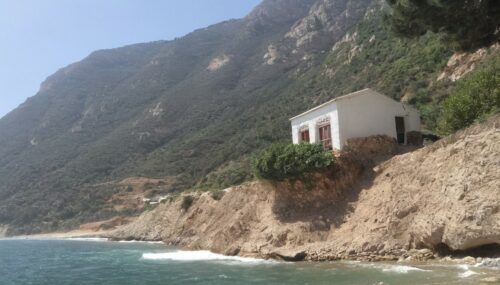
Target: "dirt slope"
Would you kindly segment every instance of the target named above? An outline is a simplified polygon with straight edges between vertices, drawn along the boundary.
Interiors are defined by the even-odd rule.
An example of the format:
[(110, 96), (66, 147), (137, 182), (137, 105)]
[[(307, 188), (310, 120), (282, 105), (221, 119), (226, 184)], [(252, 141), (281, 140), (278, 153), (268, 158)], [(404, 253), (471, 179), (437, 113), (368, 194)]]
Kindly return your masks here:
[(182, 199), (166, 204), (142, 215), (137, 221), (114, 232), (111, 237), (125, 239), (163, 240), (167, 243), (192, 249), (206, 249), (227, 254), (251, 255), (292, 259), (304, 259), (320, 260), (345, 258), (352, 259), (393, 259), (410, 255), (426, 258), (433, 256), (427, 251), (414, 249), (451, 250), (461, 250), (500, 243), (500, 116), (485, 123), (468, 129), (422, 149), (393, 157), (372, 168), (373, 164), (394, 153), (395, 146), (383, 138), (372, 138), (351, 144), (351, 149), (340, 156), (335, 170), (318, 177), (317, 188), (306, 191), (301, 185), (273, 184), (256, 182), (230, 188), (220, 201), (214, 200), (208, 193), (196, 194), (194, 204), (186, 211), (181, 210)]
[(378, 172), (371, 186), (363, 189), (360, 193), (353, 212), (340, 229), (333, 231), (327, 244), (312, 246), (318, 250), (320, 257), (326, 249), (340, 255), (364, 252), (385, 254), (393, 250), (404, 250), (416, 248), (463, 250), (485, 245), (500, 244), (500, 117), (496, 117), (484, 124), (472, 127), (420, 150), (395, 157), (375, 168)]

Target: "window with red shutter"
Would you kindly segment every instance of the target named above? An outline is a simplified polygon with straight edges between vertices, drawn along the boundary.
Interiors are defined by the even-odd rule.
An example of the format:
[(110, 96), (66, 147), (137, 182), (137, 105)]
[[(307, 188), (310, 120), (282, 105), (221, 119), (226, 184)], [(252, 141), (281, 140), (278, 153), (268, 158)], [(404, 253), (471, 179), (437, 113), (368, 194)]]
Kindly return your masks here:
[(301, 142), (304, 143), (309, 143), (310, 141), (309, 130), (303, 130), (303, 132), (302, 130), (300, 134), (301, 136)]
[(320, 141), (324, 148), (325, 149), (331, 150), (332, 148), (331, 130), (331, 126), (329, 124), (327, 125), (326, 125), (319, 127), (318, 132), (319, 130), (319, 135)]

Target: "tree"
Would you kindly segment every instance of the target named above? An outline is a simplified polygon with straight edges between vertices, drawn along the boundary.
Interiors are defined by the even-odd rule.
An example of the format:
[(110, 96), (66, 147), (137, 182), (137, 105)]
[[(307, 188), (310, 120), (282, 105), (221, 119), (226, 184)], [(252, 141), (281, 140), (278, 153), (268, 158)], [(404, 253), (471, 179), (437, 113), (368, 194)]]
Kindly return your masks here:
[(500, 1), (496, 0), (387, 0), (392, 9), (385, 19), (393, 32), (402, 37), (418, 37), (423, 35), (429, 31), (436, 33), (442, 33), (444, 41), (450, 44), (455, 50), (468, 51), (472, 51), (478, 48), (490, 45), (500, 40)]

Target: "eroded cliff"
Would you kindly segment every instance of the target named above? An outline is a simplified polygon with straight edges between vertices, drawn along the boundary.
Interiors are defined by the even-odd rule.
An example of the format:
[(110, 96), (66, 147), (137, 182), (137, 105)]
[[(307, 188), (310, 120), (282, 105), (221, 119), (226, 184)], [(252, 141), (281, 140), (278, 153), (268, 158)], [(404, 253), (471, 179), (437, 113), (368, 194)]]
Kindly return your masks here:
[(351, 143), (351, 147), (338, 156), (336, 167), (332, 171), (318, 176), (315, 188), (307, 191), (299, 182), (295, 185), (254, 182), (228, 189), (220, 201), (213, 199), (209, 193), (188, 194), (196, 198), (188, 210), (181, 210), (182, 199), (161, 205), (154, 210), (145, 213), (135, 222), (112, 233), (111, 238), (161, 240), (169, 244), (192, 249), (206, 249), (230, 255), (234, 254), (288, 259), (331, 260), (340, 259), (389, 260), (412, 256), (419, 258), (433, 258), (432, 252), (443, 250), (468, 250), (483, 246), (491, 246), (496, 251), (500, 240), (500, 115), (485, 123), (472, 127), (424, 148), (395, 156), (396, 145), (384, 137), (374, 137)]

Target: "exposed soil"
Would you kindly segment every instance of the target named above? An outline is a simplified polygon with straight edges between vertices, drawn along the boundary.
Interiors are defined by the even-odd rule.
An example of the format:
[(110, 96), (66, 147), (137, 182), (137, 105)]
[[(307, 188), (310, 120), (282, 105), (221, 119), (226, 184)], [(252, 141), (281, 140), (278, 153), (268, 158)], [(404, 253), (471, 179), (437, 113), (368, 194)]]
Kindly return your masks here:
[(219, 253), (291, 260), (325, 260), (348, 259), (371, 260), (396, 260), (402, 258), (421, 260), (433, 258), (445, 247), (451, 253), (480, 248), (493, 248), (500, 243), (500, 115), (483, 124), (475, 126), (423, 148), (404, 154), (396, 154), (401, 151), (390, 138), (374, 137), (350, 142), (349, 147), (338, 156), (335, 168), (316, 177), (316, 186), (309, 190), (302, 184), (255, 182), (230, 188), (220, 201), (214, 200), (209, 193), (191, 193), (195, 200), (188, 210), (181, 210), (182, 197), (173, 202), (159, 205), (156, 209), (146, 212), (136, 221), (113, 232), (107, 236), (117, 239), (160, 240), (170, 244), (190, 249), (207, 249)]

